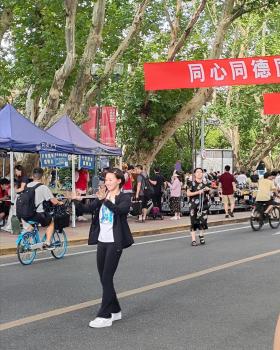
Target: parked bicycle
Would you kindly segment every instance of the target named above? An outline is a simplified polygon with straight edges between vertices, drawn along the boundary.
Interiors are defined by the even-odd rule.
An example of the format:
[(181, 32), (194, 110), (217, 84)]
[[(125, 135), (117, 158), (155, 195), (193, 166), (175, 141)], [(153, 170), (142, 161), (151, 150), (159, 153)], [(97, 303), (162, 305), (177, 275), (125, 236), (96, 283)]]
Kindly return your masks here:
[(259, 231), (262, 227), (267, 221), (272, 229), (277, 229), (280, 225), (280, 209), (278, 204), (275, 204), (269, 213), (266, 216), (264, 213), (268, 206), (266, 203), (262, 203), (258, 202), (254, 205), (252, 212), (251, 219), (250, 217), (250, 222), (251, 226), (254, 231)]

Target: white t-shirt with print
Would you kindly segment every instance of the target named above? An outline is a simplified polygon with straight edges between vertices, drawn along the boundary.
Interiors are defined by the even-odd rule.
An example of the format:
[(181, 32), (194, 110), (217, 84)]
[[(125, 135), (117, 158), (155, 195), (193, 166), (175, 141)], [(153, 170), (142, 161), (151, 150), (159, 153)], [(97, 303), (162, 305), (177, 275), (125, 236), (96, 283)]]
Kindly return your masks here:
[[(108, 208), (103, 204), (102, 205), (99, 214), (100, 232), (99, 234), (98, 241), (105, 243), (114, 243), (113, 228), (114, 213)], [(113, 203), (115, 203), (115, 200), (112, 200)]]

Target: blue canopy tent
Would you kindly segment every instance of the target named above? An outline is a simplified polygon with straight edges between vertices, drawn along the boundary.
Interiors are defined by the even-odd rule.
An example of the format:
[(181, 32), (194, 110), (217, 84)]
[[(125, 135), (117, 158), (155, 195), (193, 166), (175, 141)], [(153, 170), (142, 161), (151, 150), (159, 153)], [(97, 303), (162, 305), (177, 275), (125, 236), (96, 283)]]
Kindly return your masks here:
[[(5, 150), (10, 152), (10, 167), (11, 189), (11, 198), (14, 199), (14, 188), (13, 184), (14, 178), (13, 152), (35, 153), (38, 152), (61, 152), (71, 154), (82, 154), (82, 151), (77, 149), (74, 144), (58, 138), (39, 128), (21, 114), (11, 105), (7, 104), (0, 112), (0, 149)], [(72, 181), (76, 178), (72, 174)], [(75, 170), (72, 169), (73, 174)], [(74, 164), (73, 160), (71, 164)], [(72, 165), (72, 167), (76, 165)]]
[(92, 155), (122, 156), (122, 152), (121, 148), (107, 146), (94, 140), (87, 135), (67, 116), (63, 116), (51, 127), (46, 131), (54, 136), (71, 143), (75, 145), (79, 150), (83, 150), (83, 154)]
[(20, 113), (11, 105), (7, 104), (0, 112), (0, 148), (9, 151), (18, 152), (33, 153), (41, 151), (62, 152), (73, 154), (74, 153), (81, 153), (75, 147), (75, 145), (51, 135), (38, 127)]

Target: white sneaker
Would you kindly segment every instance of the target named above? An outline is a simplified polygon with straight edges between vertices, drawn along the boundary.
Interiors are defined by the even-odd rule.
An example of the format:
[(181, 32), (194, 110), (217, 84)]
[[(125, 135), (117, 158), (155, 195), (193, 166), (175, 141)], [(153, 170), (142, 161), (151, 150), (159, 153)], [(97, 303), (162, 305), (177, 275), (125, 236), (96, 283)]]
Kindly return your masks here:
[(112, 321), (115, 321), (123, 319), (122, 318), (122, 313), (120, 312), (116, 313), (112, 313), (111, 316), (112, 314)]
[(80, 222), (83, 222), (88, 221), (86, 220), (88, 219), (83, 216), (79, 216), (78, 218), (77, 216), (77, 220)]
[(108, 327), (112, 326), (112, 317), (108, 319), (106, 318), (97, 317), (92, 321), (90, 321), (89, 326), (89, 327), (94, 328), (101, 328)]

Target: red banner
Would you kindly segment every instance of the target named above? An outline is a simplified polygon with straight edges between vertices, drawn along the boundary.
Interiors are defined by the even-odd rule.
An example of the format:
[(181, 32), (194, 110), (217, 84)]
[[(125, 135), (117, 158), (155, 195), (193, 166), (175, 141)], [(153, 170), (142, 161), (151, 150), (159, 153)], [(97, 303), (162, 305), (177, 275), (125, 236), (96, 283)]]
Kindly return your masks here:
[(264, 114), (271, 115), (279, 114), (280, 116), (280, 93), (267, 93), (263, 95), (264, 99)]
[(101, 142), (106, 145), (114, 147), (116, 146), (115, 138), (116, 134), (116, 108), (114, 107), (102, 107), (102, 112), (100, 124), (100, 142)]
[[(115, 144), (116, 128), (116, 108), (107, 106), (100, 107), (100, 113), (101, 113), (99, 122), (100, 132), (99, 130), (100, 135), (99, 140), (100, 142), (106, 145), (115, 147), (116, 143)], [(96, 140), (97, 138), (97, 121), (98, 107), (90, 107), (89, 112), (89, 117), (90, 119), (86, 122), (82, 124), (81, 128), (87, 135)]]
[(95, 140), (97, 139), (96, 134), (97, 136), (97, 107), (90, 107), (89, 110), (88, 114), (89, 116), (89, 120), (81, 125), (81, 129), (90, 137)]
[(145, 86), (145, 90), (162, 90), (171, 89), (192, 88), (222, 86), (245, 85), (280, 83), (280, 56), (264, 56), (262, 57), (238, 58), (176, 62), (148, 63), (144, 63)]

